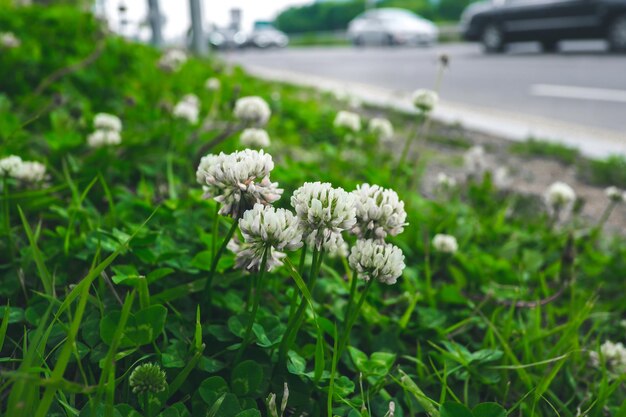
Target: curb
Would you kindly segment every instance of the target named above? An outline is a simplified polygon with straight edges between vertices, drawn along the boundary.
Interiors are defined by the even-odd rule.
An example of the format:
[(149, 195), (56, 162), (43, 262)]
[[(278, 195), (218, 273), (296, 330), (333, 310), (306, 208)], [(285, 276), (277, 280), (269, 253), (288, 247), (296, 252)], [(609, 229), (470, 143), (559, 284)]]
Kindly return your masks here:
[[(436, 121), (448, 124), (460, 124), (466, 129), (498, 137), (512, 141), (525, 141), (532, 137), (578, 148), (583, 155), (594, 158), (601, 158), (617, 154), (626, 155), (626, 134), (597, 128), (583, 126), (536, 116), (524, 115), (495, 109), (450, 102), (442, 100), (432, 114), (432, 118)], [(386, 107), (406, 113), (415, 113), (411, 100), (411, 94), (359, 83), (348, 82), (296, 72), (257, 66), (243, 65), (247, 72), (262, 79), (293, 84), (306, 87), (312, 87), (323, 91), (346, 93), (370, 105)]]

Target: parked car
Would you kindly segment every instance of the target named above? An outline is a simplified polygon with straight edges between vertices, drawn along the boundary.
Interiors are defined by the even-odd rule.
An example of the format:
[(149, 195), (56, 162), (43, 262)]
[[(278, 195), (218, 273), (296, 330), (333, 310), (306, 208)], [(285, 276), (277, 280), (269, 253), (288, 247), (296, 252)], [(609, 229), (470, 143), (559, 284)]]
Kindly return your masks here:
[(349, 24), (347, 33), (349, 38), (354, 45), (365, 45), (369, 44), (386, 45), (431, 45), (437, 42), (439, 32), (435, 24), (407, 10), (398, 8), (380, 8), (369, 10), (355, 17)]
[(539, 41), (545, 51), (554, 51), (558, 49), (558, 42), (562, 40), (579, 39), (607, 39), (611, 50), (618, 52), (626, 52), (626, 0), (498, 0), (491, 2), (479, 2), (468, 6), (461, 17), (461, 29), (465, 39), (482, 42), (485, 50), (492, 53), (504, 51), (509, 43), (523, 41)]
[(275, 47), (282, 48), (287, 46), (289, 42), (288, 36), (283, 32), (278, 30), (271, 26), (262, 26), (254, 29), (247, 37), (247, 45), (259, 48), (266, 48)]
[(247, 41), (246, 35), (242, 32), (227, 28), (215, 28), (208, 33), (208, 38), (210, 46), (216, 49), (236, 49), (245, 45)]

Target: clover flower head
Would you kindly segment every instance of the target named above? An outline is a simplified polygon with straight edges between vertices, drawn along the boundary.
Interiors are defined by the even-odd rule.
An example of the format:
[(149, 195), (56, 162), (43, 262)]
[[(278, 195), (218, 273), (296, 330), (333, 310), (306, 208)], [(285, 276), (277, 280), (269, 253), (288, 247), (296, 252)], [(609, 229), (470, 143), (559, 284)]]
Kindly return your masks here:
[(328, 242), (333, 233), (339, 233), (353, 228), (356, 222), (356, 216), (355, 197), (341, 188), (334, 188), (330, 183), (312, 182), (307, 182), (295, 191), (291, 198), (291, 202), (302, 225), (306, 242), (308, 246), (317, 248), (318, 250), (323, 248), (324, 242)]
[(0, 176), (9, 176), (13, 177), (20, 168), (23, 162), (19, 156), (11, 155), (0, 159)]
[(121, 136), (119, 132), (114, 130), (96, 130), (87, 137), (87, 142), (90, 147), (95, 148), (106, 146), (120, 145), (121, 141)]
[(21, 181), (31, 183), (35, 183), (42, 182), (46, 177), (46, 167), (41, 163), (34, 161), (23, 161), (14, 173), (13, 176), (17, 179)]
[(485, 149), (481, 146), (475, 146), (466, 151), (463, 157), (464, 161), (464, 167), (467, 174), (471, 176), (479, 176), (483, 174), (487, 168), (487, 164), (485, 156)]
[(360, 117), (357, 113), (346, 111), (339, 111), (336, 116), (333, 123), (336, 128), (342, 128), (347, 129), (353, 132), (359, 132), (361, 129), (361, 121)]
[(431, 112), (438, 103), (439, 99), (438, 94), (434, 91), (426, 89), (418, 89), (413, 93), (412, 98), (413, 105), (422, 113), (427, 113)]
[(347, 257), (349, 254), (349, 249), (348, 245), (345, 241), (341, 233), (331, 233), (324, 237), (321, 243), (321, 247), (327, 255), (332, 258), (341, 257)]
[(454, 236), (445, 234), (436, 234), (432, 240), (432, 244), (434, 248), (437, 252), (443, 253), (452, 254), (456, 253), (458, 249), (458, 244), (456, 239)]
[(97, 113), (94, 117), (94, 126), (96, 130), (108, 130), (118, 132), (122, 131), (122, 123), (119, 117), (111, 114), (105, 113)]
[(221, 87), (221, 83), (219, 79), (214, 77), (210, 77), (212, 78), (207, 79), (205, 83), (205, 88), (210, 91), (216, 91), (220, 89)]
[(202, 160), (196, 174), (198, 180), (205, 188), (205, 198), (212, 198), (222, 205), (219, 213), (237, 218), (244, 212), (252, 208), (257, 203), (268, 205), (278, 200), (284, 190), (278, 188), (278, 184), (270, 181), (270, 173), (274, 166), (271, 155), (265, 153), (261, 151), (247, 149), (242, 151), (235, 152), (230, 154), (208, 155)]
[(187, 60), (187, 56), (185, 52), (179, 49), (170, 49), (162, 55), (158, 63), (158, 66), (165, 71), (174, 72), (178, 71)]
[(16, 37), (14, 33), (10, 32), (3, 32), (5, 33), (0, 33), (0, 47), (8, 49), (18, 48), (21, 44), (21, 43), (20, 39)]
[(512, 180), (506, 167), (498, 167), (493, 173), (492, 181), (494, 186), (498, 189), (505, 190), (509, 188), (512, 184)]
[(247, 128), (242, 131), (240, 138), (241, 145), (252, 148), (265, 148), (269, 146), (271, 142), (268, 133), (264, 129), (254, 128)]
[(385, 118), (376, 117), (370, 120), (368, 126), (368, 130), (377, 137), (380, 141), (384, 142), (388, 142), (393, 138), (394, 134), (394, 130), (393, 126), (389, 120)]
[(250, 96), (246, 97), (242, 97), (236, 101), (234, 109), (234, 114), (236, 118), (246, 123), (261, 126), (267, 123), (271, 115), (271, 111), (269, 106), (265, 100), (257, 96)]
[(448, 189), (456, 187), (457, 183), (456, 179), (450, 176), (443, 172), (439, 172), (437, 176), (436, 181), (438, 186), (445, 189)]
[(283, 264), (281, 260), (285, 255), (279, 252), (295, 250), (302, 246), (302, 232), (298, 220), (290, 211), (261, 204), (255, 204), (253, 208), (245, 212), (239, 222), (239, 227), (244, 238), (242, 248), (237, 254), (236, 260), (237, 266), (249, 270), (258, 270), (262, 261), (263, 254), (267, 249), (268, 253), (266, 269), (271, 270)]
[(616, 203), (625, 201), (626, 199), (626, 195), (623, 191), (618, 188), (614, 186), (610, 186), (605, 189), (605, 194), (609, 200)]
[(395, 236), (402, 232), (407, 224), (406, 219), (407, 215), (404, 209), (404, 203), (399, 198), (396, 192), (390, 189), (386, 189), (376, 185), (370, 185), (365, 183), (357, 186), (356, 190), (351, 193), (355, 196), (356, 218), (357, 220), (352, 232), (362, 239), (368, 238), (383, 239), (388, 235)]
[(163, 391), (167, 388), (166, 376), (165, 372), (161, 369), (159, 365), (155, 363), (146, 363), (136, 367), (131, 374), (129, 378), (129, 382), (132, 389), (133, 393), (140, 395), (146, 393), (150, 393), (155, 394)]
[(367, 280), (374, 279), (389, 285), (395, 284), (397, 280), (402, 274), (405, 267), (403, 253), (399, 248), (391, 244), (383, 243), (370, 239), (359, 239), (352, 248), (348, 261), (351, 268), (358, 273), (360, 278)]
[(615, 374), (620, 375), (626, 373), (626, 348), (621, 342), (615, 343), (607, 339), (600, 347), (600, 353), (594, 351), (589, 354), (593, 365), (598, 368), (601, 364), (600, 355), (604, 358), (606, 364), (609, 370)]
[(183, 97), (183, 99), (176, 104), (173, 110), (174, 117), (186, 120), (191, 124), (197, 124), (199, 119), (199, 104), (200, 104), (199, 100), (196, 96), (192, 94), (188, 94)]
[(576, 199), (576, 193), (569, 185), (563, 182), (557, 181), (549, 186), (544, 195), (544, 199), (551, 214), (559, 212), (569, 212), (571, 209)]

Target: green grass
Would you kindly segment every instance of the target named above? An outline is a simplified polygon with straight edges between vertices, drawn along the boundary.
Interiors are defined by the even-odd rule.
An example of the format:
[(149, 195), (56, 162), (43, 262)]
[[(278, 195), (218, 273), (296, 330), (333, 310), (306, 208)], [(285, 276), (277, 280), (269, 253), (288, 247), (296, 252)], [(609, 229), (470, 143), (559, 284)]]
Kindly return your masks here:
[(574, 165), (580, 158), (580, 153), (578, 149), (566, 145), (548, 141), (531, 138), (526, 141), (512, 144), (509, 148), (511, 152), (525, 156), (545, 158), (554, 160), (567, 165)]
[[(219, 61), (191, 59), (174, 73), (158, 69), (159, 51), (112, 37), (101, 38), (95, 19), (72, 8), (46, 7), (0, 9), (0, 26), (17, 34), (23, 45), (0, 53), (0, 80), (10, 80), (0, 95), (0, 158), (11, 154), (46, 164), (46, 183), (28, 184), (11, 177), (3, 178), (0, 250), (0, 416), (240, 417), (270, 415), (267, 398), (274, 394), (278, 415), (288, 386), (287, 415), (385, 416), (393, 400), (396, 416), (512, 416), (535, 417), (622, 415), (626, 398), (625, 376), (605, 357), (595, 366), (589, 358), (606, 341), (623, 342), (625, 239), (610, 238), (575, 215), (556, 227), (537, 200), (496, 190), (489, 179), (465, 182), (432, 200), (419, 195), (419, 175), (428, 161), (396, 167), (397, 157), (365, 131), (349, 135), (332, 125), (341, 103), (315, 91), (254, 79), (238, 68), (227, 72)], [(348, 191), (365, 182), (396, 190), (408, 215), (405, 231), (385, 239), (402, 250), (406, 267), (395, 285), (361, 281), (344, 256), (329, 257), (309, 248), (288, 252), (284, 265), (262, 275), (236, 268), (236, 255), (228, 250), (218, 254), (231, 226), (240, 240), (244, 238), (231, 218), (217, 214), (220, 204), (204, 197), (195, 175), (199, 160), (204, 154), (241, 150), (238, 122), (233, 118), (233, 106), (238, 97), (258, 94), (270, 104), (272, 115), (266, 128), (273, 142), (266, 150), (275, 162), (271, 177), (285, 192), (273, 206), (293, 211), (289, 198), (305, 181), (327, 181)], [(118, 114), (124, 124), (120, 146), (91, 149), (85, 144), (97, 112)], [(213, 115), (211, 123), (195, 126), (172, 116), (171, 108), (189, 92), (199, 96), (201, 118)], [(158, 372), (151, 375), (165, 391), (140, 393), (132, 371), (149, 362), (165, 371), (165, 386)], [(460, 246), (455, 256), (438, 252), (429, 244), (436, 233), (454, 234)], [(597, 181), (621, 181), (615, 172), (625, 162), (613, 159), (592, 168)], [(409, 116), (389, 113), (401, 141), (417, 127)], [(451, 135), (432, 138), (438, 144), (465, 149), (466, 144), (453, 129)], [(203, 88), (208, 77), (217, 77), (222, 85), (218, 93)], [(83, 63), (101, 41), (103, 50), (97, 59)], [(563, 155), (563, 149), (542, 150), (535, 144), (532, 152)], [(353, 248), (358, 238), (346, 231), (342, 237)], [(371, 118), (372, 108), (360, 115)]]

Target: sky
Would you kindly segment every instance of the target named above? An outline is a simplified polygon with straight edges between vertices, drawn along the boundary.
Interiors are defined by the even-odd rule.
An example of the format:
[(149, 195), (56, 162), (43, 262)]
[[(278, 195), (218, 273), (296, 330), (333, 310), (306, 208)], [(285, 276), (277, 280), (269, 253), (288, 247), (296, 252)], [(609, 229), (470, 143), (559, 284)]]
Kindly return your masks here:
[[(203, 21), (216, 23), (219, 27), (229, 24), (229, 9), (237, 7), (243, 10), (243, 29), (249, 30), (255, 20), (271, 20), (281, 11), (290, 6), (310, 3), (314, 0), (200, 0), (203, 11)], [(167, 20), (164, 29), (165, 39), (180, 36), (189, 26), (190, 19), (189, 14), (189, 0), (159, 0), (161, 13), (165, 15)], [(104, 1), (106, 13), (113, 31), (119, 28), (118, 7), (121, 1), (126, 5), (129, 24), (128, 32), (135, 32), (134, 27), (145, 17), (147, 9), (147, 0), (100, 0)]]

